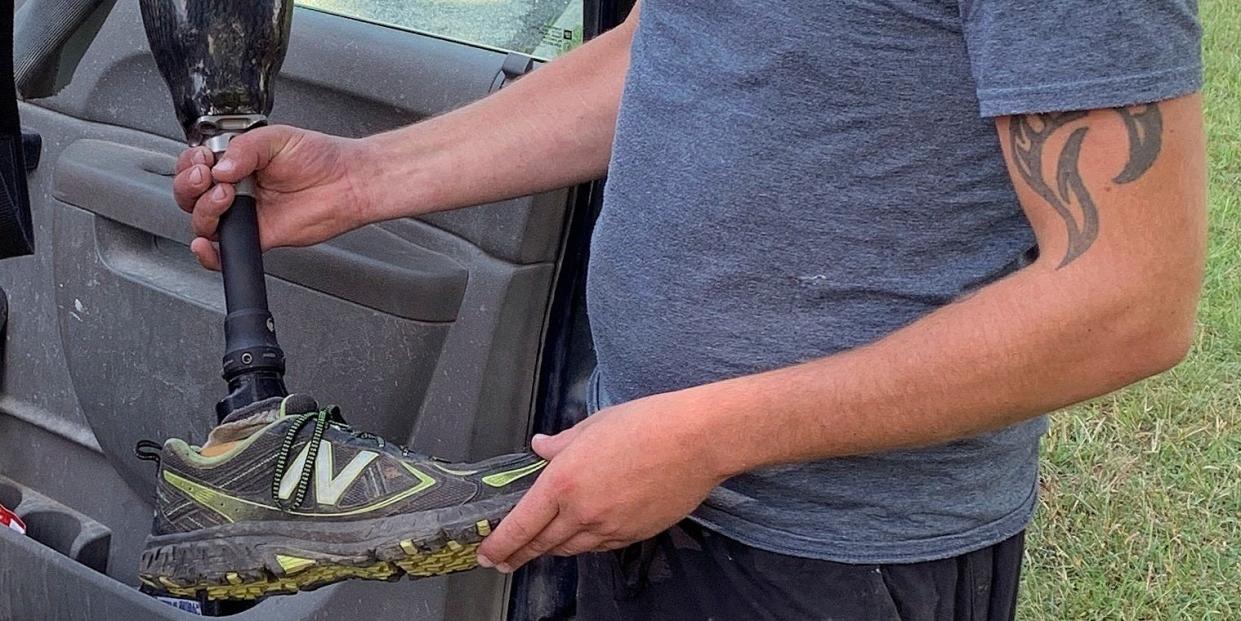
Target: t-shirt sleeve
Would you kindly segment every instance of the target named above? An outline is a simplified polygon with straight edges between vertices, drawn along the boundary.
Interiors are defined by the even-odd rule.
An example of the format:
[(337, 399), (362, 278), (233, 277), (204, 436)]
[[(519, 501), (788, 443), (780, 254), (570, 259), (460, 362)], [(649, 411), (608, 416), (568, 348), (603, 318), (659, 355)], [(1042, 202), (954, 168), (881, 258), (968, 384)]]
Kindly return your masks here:
[(1195, 92), (1202, 85), (1201, 30), (1197, 15), (1197, 0), (960, 0), (962, 23), (982, 117), (1016, 114), (1117, 107), (1163, 100)]

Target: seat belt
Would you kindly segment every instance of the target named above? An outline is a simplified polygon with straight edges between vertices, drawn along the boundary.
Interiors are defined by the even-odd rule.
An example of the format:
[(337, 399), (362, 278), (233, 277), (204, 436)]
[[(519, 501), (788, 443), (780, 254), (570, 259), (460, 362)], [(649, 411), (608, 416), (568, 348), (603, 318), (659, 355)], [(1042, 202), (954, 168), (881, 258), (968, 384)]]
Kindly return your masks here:
[(13, 56), (14, 0), (0, 0), (0, 259), (32, 254), (34, 250), (33, 232), (27, 182), (26, 153), (18, 115)]

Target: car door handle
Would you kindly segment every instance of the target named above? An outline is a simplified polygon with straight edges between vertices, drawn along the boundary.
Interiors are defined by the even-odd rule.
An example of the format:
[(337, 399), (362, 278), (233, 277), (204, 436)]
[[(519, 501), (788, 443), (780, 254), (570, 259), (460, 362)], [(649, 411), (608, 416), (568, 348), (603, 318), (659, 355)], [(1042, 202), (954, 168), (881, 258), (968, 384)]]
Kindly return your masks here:
[(69, 144), (57, 160), (53, 186), (53, 197), (63, 202), (92, 212), (115, 222), (188, 245), (193, 238), (189, 218), (172, 201), (171, 178), (176, 160), (169, 155), (101, 140), (83, 139)]
[[(344, 235), (328, 243), (310, 247), (273, 250), (265, 256), (266, 274), (399, 317), (426, 322), (450, 322), (456, 319), (468, 279), (468, 269), (444, 254), (429, 250), (373, 225)], [(142, 232), (188, 245), (193, 237), (188, 218), (172, 200), (171, 185), (175, 159), (170, 155), (103, 140), (83, 139), (68, 145), (57, 160), (52, 195), (59, 201), (93, 213), (108, 220)], [(163, 261), (162, 254), (150, 252), (150, 261)]]

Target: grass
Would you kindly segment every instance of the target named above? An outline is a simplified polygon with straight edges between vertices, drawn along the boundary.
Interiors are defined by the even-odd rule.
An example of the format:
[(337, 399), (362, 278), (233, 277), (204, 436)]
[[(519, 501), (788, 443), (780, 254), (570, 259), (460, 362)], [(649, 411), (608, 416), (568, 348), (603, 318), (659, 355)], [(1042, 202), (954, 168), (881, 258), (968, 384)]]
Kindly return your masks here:
[(1196, 346), (1187, 361), (1173, 371), (1102, 399), (1057, 414), (1044, 445), (1041, 508), (1031, 531), (1019, 619), (1026, 620), (1241, 620), (1241, 3), (1236, 0), (1202, 0), (1200, 8), (1205, 29), (1206, 103), (1209, 156), (1211, 230), (1208, 268)]

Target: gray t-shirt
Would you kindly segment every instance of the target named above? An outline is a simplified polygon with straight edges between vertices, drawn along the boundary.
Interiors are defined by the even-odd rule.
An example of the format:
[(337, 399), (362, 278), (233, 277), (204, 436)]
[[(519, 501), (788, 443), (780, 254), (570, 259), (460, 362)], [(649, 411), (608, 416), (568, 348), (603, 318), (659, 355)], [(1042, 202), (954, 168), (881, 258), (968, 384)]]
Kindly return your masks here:
[[(589, 310), (598, 357), (597, 392), (604, 405), (818, 358), (872, 342), (1020, 266), (1035, 242), (1005, 170), (993, 115), (1100, 108), (1155, 101), (1192, 92), (1200, 87), (1199, 31), (1194, 0), (644, 0), (619, 116), (605, 202), (594, 236), (588, 284)], [(781, 553), (853, 563), (910, 562), (956, 555), (1000, 541), (1024, 528), (1036, 503), (1038, 442), (1046, 423), (1038, 418), (1000, 431), (932, 447), (766, 469), (732, 478), (693, 515), (715, 530), (757, 547)]]

